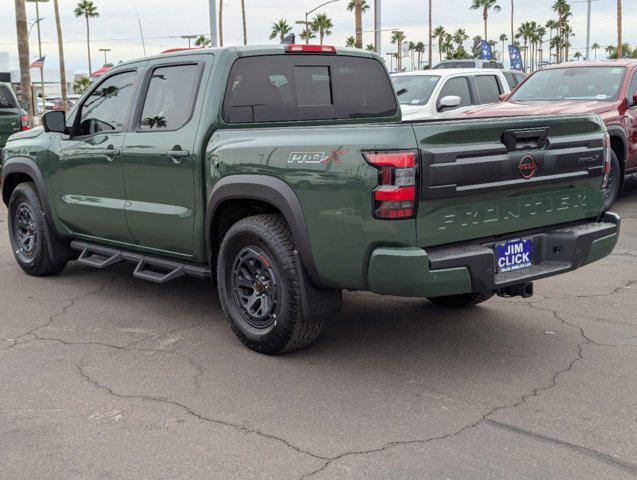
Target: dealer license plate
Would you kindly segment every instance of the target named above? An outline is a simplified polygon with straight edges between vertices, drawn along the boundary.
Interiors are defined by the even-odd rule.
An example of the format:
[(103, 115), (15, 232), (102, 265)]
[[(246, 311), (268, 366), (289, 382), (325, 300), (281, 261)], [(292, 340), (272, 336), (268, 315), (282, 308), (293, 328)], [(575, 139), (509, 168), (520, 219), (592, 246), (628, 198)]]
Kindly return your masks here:
[(532, 265), (532, 241), (529, 239), (515, 239), (500, 244), (496, 244), (496, 258), (498, 270), (500, 272), (506, 272), (528, 267)]

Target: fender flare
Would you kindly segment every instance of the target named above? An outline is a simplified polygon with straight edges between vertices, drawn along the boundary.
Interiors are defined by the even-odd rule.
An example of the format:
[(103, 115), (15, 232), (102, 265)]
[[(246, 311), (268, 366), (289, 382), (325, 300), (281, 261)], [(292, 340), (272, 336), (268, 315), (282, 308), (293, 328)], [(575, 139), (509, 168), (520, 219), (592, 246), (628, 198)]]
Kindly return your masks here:
[(611, 137), (617, 137), (621, 140), (624, 150), (623, 154), (624, 164), (625, 169), (628, 157), (628, 141), (624, 129), (619, 125), (611, 125), (607, 127), (608, 132)]
[(1, 172), (2, 178), (2, 198), (4, 203), (8, 206), (10, 195), (5, 191), (6, 179), (13, 174), (19, 173), (27, 175), (32, 179), (38, 192), (50, 234), (47, 238), (53, 258), (63, 260), (71, 260), (77, 257), (77, 254), (70, 249), (64, 242), (69, 239), (60, 233), (53, 220), (53, 215), (49, 203), (49, 199), (43, 177), (37, 165), (32, 159), (24, 157), (12, 157), (3, 164)]
[(320, 286), (319, 277), (310, 244), (310, 238), (301, 204), (293, 189), (285, 182), (275, 177), (265, 175), (240, 174), (224, 177), (215, 184), (210, 195), (205, 216), (205, 235), (206, 249), (209, 259), (212, 254), (212, 247), (211, 230), (216, 211), (224, 201), (235, 199), (247, 199), (263, 201), (275, 207), (281, 212), (291, 229), (301, 263), (305, 271), (314, 285)]

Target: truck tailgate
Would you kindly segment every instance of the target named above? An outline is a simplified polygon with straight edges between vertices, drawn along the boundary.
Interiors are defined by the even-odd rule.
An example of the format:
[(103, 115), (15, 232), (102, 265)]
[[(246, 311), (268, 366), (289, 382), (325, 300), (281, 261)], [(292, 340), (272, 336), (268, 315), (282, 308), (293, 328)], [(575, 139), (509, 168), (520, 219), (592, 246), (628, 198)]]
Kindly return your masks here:
[(417, 218), (417, 241), (419, 246), (424, 247), (501, 235), (596, 217), (601, 213), (603, 204), (601, 186), (604, 170), (604, 140), (605, 128), (597, 115), (573, 116), (466, 120), (446, 122), (412, 123), (421, 152), (420, 196)]

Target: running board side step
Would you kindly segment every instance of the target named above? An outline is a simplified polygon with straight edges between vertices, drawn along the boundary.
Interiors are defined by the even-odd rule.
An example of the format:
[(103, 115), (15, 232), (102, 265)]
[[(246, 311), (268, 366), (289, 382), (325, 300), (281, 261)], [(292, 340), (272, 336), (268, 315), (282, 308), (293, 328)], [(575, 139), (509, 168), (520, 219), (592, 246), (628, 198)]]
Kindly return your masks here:
[(204, 279), (212, 277), (210, 268), (157, 257), (148, 256), (133, 252), (79, 241), (71, 241), (71, 249), (81, 252), (77, 260), (81, 264), (100, 269), (110, 266), (123, 261), (136, 264), (133, 276), (145, 280), (157, 283), (164, 283), (186, 275)]

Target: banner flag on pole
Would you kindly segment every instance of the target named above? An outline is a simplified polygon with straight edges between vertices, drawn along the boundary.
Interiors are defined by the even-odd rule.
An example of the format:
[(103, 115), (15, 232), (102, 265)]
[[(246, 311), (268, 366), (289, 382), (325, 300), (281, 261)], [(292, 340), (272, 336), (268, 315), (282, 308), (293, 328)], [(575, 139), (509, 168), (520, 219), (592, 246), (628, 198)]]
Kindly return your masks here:
[(511, 69), (514, 70), (523, 71), (524, 67), (522, 57), (520, 52), (518, 48), (510, 44), (508, 47), (511, 64)]
[(41, 69), (44, 67), (45, 57), (44, 55), (33, 62), (30, 66), (30, 68), (36, 68)]
[(491, 46), (487, 41), (481, 39), (480, 44), (480, 59), (487, 60), (492, 60), (493, 58), (493, 54)]

